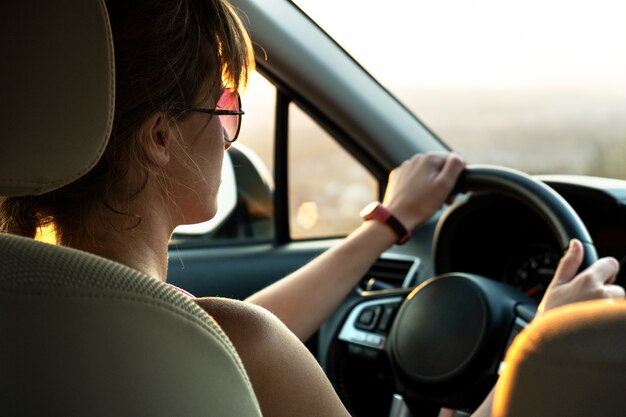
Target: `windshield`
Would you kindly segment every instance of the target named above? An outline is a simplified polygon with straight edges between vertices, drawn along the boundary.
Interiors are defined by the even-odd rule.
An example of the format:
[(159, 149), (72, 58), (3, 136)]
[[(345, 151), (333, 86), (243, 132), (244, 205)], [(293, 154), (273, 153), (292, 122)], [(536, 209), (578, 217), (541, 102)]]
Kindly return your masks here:
[(388, 0), (384, 2), (365, 0), (296, 0), (297, 4), (446, 143), (464, 154), (470, 163), (486, 163), (504, 165), (535, 174), (584, 174), (626, 179), (626, 56), (624, 44), (626, 40), (626, 2), (610, 0), (583, 1), (571, 0), (528, 0), (523, 2), (507, 0)]

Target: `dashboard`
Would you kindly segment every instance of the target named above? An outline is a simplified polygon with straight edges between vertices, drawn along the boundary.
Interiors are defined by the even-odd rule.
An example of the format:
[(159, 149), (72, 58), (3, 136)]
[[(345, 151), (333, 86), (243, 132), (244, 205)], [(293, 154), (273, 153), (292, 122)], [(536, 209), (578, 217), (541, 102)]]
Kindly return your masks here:
[[(510, 284), (538, 302), (541, 298), (555, 271), (564, 249), (559, 246), (553, 233), (541, 217), (523, 204), (508, 197), (492, 193), (470, 193), (457, 201), (441, 218), (434, 237), (434, 267), (437, 274), (449, 272), (470, 272)], [(626, 266), (626, 181), (576, 176), (542, 176), (538, 178), (562, 195), (583, 220), (595, 244), (599, 257), (614, 256), (622, 266)], [(626, 268), (621, 268), (616, 282), (623, 286), (626, 282)]]
[[(349, 296), (321, 332), (320, 360), (339, 394), (355, 415), (362, 416), (389, 415), (389, 409), (395, 409), (398, 377), (389, 354), (390, 325), (406, 299), (411, 300), (413, 296), (408, 294), (412, 287), (423, 284), (432, 277), (451, 272), (469, 273), (505, 283), (517, 289), (538, 303), (552, 278), (565, 248), (560, 247), (555, 234), (542, 217), (523, 203), (504, 195), (490, 192), (471, 192), (460, 197), (435, 220), (416, 230), (412, 242), (419, 243), (394, 247), (395, 256), (389, 253), (382, 257), (365, 276), (390, 282), (389, 276), (396, 274), (401, 276), (390, 289), (366, 289)], [(577, 176), (541, 176), (536, 178), (550, 186), (568, 202), (583, 221), (595, 245), (599, 257), (613, 256), (623, 265), (616, 282), (623, 286), (626, 282), (626, 181)], [(496, 338), (485, 345), (504, 349), (527, 322), (517, 323), (523, 314), (517, 309), (517, 315), (510, 329), (510, 337)], [(486, 378), (474, 384), (460, 384), (450, 391), (457, 392), (466, 386), (488, 388), (496, 381)], [(436, 398), (438, 387), (422, 384), (417, 387), (431, 398)], [(415, 259), (399, 273), (401, 261), (406, 260), (398, 254)], [(477, 366), (491, 366), (492, 355), (486, 355)], [(525, 303), (528, 321), (534, 313), (533, 303)], [(431, 238), (433, 243), (432, 252), (425, 253)], [(467, 398), (482, 399), (484, 395), (472, 395)], [(453, 334), (445, 334), (445, 338), (453, 338)]]

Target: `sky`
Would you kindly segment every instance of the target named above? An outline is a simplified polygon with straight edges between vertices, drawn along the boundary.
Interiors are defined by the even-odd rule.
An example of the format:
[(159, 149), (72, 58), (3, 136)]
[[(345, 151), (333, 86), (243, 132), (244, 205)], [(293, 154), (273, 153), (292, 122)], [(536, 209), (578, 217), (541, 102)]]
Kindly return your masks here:
[[(626, 146), (626, 0), (613, 0), (294, 0), (377, 79), (452, 148), (462, 151), (470, 162), (500, 164), (535, 173), (574, 173), (626, 178), (622, 155)], [(245, 140), (271, 167), (271, 128), (260, 131), (272, 117), (274, 91), (267, 81), (254, 76), (244, 97), (245, 117)]]
[(526, 87), (565, 86), (581, 84), (612, 88), (616, 85), (626, 87), (626, 2), (618, 0), (516, 0), (384, 0), (295, 0), (298, 5), (324, 28), (377, 78), (387, 85), (419, 85), (437, 88), (478, 87)]

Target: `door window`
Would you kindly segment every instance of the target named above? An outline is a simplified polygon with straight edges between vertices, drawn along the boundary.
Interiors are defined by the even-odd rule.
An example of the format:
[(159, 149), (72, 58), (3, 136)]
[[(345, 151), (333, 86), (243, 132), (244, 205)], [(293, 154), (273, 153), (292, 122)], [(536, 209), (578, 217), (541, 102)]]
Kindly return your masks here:
[(289, 106), (289, 210), (291, 238), (295, 239), (346, 236), (362, 222), (359, 216), (360, 210), (368, 203), (376, 199), (378, 184), (374, 177), (324, 130), (294, 103)]

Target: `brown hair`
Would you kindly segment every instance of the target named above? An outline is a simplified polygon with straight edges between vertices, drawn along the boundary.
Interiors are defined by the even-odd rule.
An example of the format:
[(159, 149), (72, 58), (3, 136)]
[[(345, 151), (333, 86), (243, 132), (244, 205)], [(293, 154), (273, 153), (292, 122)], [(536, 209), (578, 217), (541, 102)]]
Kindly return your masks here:
[[(94, 169), (77, 181), (54, 191), (38, 196), (0, 197), (0, 231), (34, 237), (38, 228), (53, 224), (61, 244), (71, 244), (76, 235), (92, 235), (91, 226), (101, 210), (110, 210), (121, 215), (139, 217), (128, 213), (116, 203), (121, 183), (126, 180), (130, 164), (139, 163), (145, 174), (143, 185), (155, 172), (141, 151), (134, 136), (145, 119), (162, 110), (179, 120), (183, 117), (180, 110), (192, 106), (199, 97), (207, 97), (223, 85), (235, 90), (246, 84), (249, 72), (254, 68), (251, 44), (245, 29), (232, 7), (224, 0), (106, 0), (114, 41), (116, 90), (115, 113), (112, 132), (106, 151)], [(143, 187), (125, 198), (132, 198), (142, 191)]]

